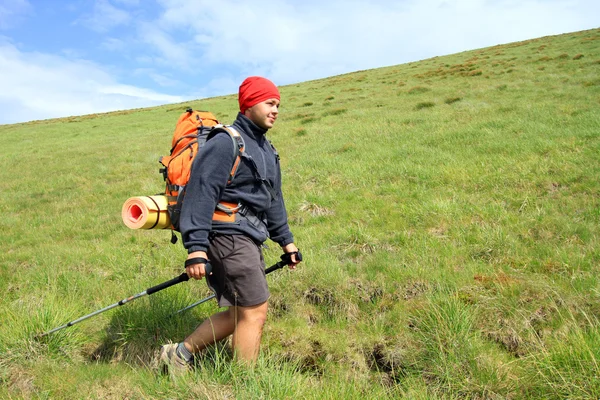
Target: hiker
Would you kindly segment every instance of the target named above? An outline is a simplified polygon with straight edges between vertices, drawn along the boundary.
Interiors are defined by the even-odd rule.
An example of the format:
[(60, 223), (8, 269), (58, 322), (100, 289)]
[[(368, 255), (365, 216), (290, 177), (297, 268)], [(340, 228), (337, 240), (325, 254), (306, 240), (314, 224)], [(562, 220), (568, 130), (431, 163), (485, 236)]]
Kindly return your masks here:
[[(257, 360), (263, 328), (267, 315), (269, 292), (265, 274), (262, 247), (267, 238), (280, 245), (284, 253), (291, 256), (290, 268), (294, 269), (301, 259), (288, 225), (287, 214), (281, 190), (281, 174), (278, 154), (265, 136), (277, 119), (280, 102), (279, 89), (268, 79), (256, 76), (245, 79), (239, 88), (238, 100), (240, 111), (232, 125), (242, 136), (246, 148), (233, 178), (229, 176), (236, 156), (232, 148), (232, 140), (227, 133), (219, 132), (206, 141), (193, 165), (180, 218), (180, 228), (184, 246), (187, 250), (186, 271), (190, 278), (198, 279), (207, 278), (207, 284), (215, 293), (219, 306), (228, 308), (206, 319), (183, 342), (163, 345), (160, 352), (160, 360), (171, 372), (186, 371), (192, 363), (194, 355), (216, 342), (231, 336), (234, 357), (250, 364)], [(207, 276), (204, 270), (208, 261), (212, 267), (211, 273)]]

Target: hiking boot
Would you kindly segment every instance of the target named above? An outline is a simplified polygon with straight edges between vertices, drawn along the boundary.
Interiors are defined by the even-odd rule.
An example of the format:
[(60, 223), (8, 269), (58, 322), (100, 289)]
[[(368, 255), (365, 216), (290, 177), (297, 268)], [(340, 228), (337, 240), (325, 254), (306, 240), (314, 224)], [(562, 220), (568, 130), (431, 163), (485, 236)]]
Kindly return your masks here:
[(168, 373), (171, 377), (175, 377), (183, 375), (191, 370), (192, 365), (186, 361), (177, 353), (178, 343), (170, 343), (162, 346), (160, 350), (159, 361), (161, 368), (163, 373)]

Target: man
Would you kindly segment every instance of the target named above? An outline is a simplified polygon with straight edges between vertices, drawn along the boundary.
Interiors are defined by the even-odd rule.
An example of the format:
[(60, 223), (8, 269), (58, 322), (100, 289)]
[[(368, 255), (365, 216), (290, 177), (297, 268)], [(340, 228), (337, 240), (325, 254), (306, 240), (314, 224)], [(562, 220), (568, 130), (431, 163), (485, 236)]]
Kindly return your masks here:
[(240, 85), (238, 98), (240, 111), (232, 126), (243, 138), (245, 150), (234, 177), (229, 183), (231, 170), (236, 159), (232, 139), (226, 132), (218, 132), (206, 142), (193, 165), (180, 220), (180, 228), (184, 245), (188, 251), (185, 270), (191, 278), (202, 279), (206, 274), (206, 262), (210, 261), (212, 272), (206, 277), (209, 285), (215, 292), (219, 306), (228, 308), (208, 318), (181, 343), (163, 345), (159, 358), (171, 372), (187, 370), (195, 354), (212, 344), (231, 335), (235, 358), (252, 364), (258, 356), (262, 331), (267, 315), (269, 293), (265, 273), (261, 245), (268, 238), (279, 244), (291, 260), (290, 268), (294, 268), (301, 260), (288, 225), (287, 215), (281, 191), (281, 174), (278, 155), (265, 136), (278, 117), (280, 95), (276, 86), (269, 80), (261, 77), (249, 77)]

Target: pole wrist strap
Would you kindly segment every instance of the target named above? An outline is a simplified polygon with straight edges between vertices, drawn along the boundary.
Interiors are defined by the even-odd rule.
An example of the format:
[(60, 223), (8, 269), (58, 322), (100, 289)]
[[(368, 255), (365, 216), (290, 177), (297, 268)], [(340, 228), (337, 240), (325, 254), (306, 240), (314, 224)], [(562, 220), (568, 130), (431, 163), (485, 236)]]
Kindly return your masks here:
[(292, 255), (295, 255), (298, 262), (302, 261), (302, 255), (300, 251), (299, 250), (295, 252), (283, 253), (285, 254), (281, 255), (281, 260), (285, 262), (289, 265), (290, 264), (292, 263)]
[(205, 258), (201, 257), (193, 257), (195, 258), (187, 259), (184, 264), (185, 268), (186, 268), (192, 265), (199, 264), (205, 264), (209, 261)]

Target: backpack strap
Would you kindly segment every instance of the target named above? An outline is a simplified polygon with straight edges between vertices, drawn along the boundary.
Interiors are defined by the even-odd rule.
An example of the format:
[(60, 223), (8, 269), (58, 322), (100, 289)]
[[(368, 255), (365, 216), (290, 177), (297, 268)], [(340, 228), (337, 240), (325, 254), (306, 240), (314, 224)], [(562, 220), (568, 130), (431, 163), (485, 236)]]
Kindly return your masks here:
[[(233, 141), (234, 162), (228, 178), (227, 185), (231, 184), (239, 166), (242, 155), (245, 155), (245, 143), (239, 132), (231, 126), (225, 125), (218, 125), (212, 129), (207, 138), (208, 140), (220, 132), (223, 131), (227, 132)], [(241, 208), (241, 204), (236, 204), (222, 201), (217, 204), (216, 209), (213, 215), (213, 221), (226, 222), (235, 222), (236, 218), (235, 214), (237, 214)]]
[(233, 142), (234, 163), (230, 172), (229, 177), (227, 182), (228, 186), (232, 181), (239, 166), (241, 159), (242, 155), (245, 155), (245, 143), (242, 137), (238, 131), (231, 126), (225, 125), (217, 125), (212, 129), (207, 138), (208, 140), (220, 132), (223, 131), (227, 132), (231, 138)]

